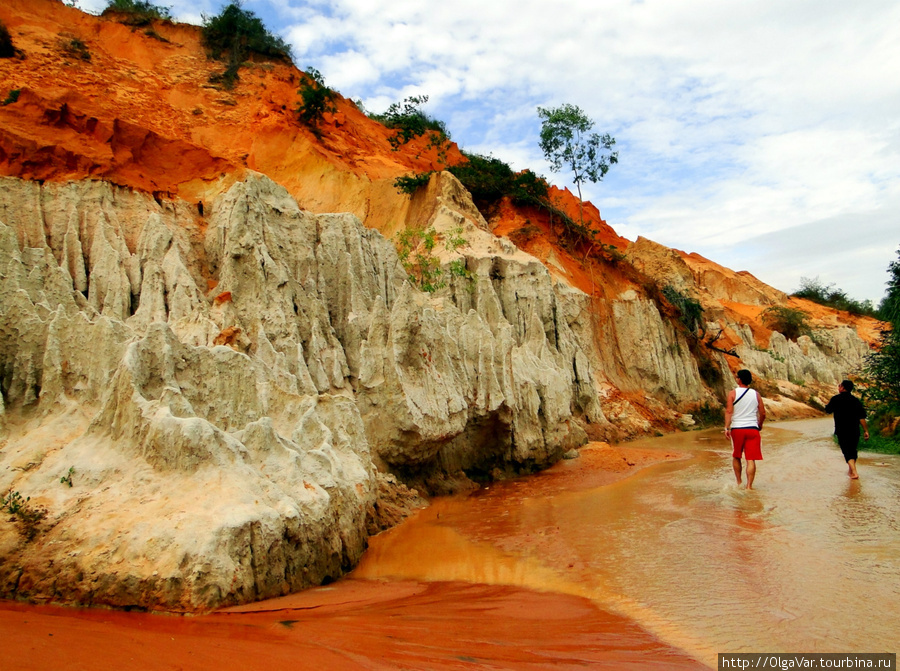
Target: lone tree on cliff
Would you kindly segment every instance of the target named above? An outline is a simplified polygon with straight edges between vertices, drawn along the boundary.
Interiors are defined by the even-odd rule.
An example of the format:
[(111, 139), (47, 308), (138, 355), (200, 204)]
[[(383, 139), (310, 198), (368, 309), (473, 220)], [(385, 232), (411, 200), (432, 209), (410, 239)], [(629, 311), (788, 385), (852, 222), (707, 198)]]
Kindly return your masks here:
[(611, 150), (616, 140), (608, 134), (591, 133), (594, 123), (580, 107), (567, 103), (555, 108), (537, 108), (542, 124), (540, 135), (540, 146), (554, 173), (567, 166), (573, 173), (580, 204), (580, 222), (583, 227), (583, 201), (581, 187), (582, 182), (587, 181), (594, 183), (601, 181), (608, 171), (611, 165), (618, 162), (618, 152), (603, 153), (603, 150)]

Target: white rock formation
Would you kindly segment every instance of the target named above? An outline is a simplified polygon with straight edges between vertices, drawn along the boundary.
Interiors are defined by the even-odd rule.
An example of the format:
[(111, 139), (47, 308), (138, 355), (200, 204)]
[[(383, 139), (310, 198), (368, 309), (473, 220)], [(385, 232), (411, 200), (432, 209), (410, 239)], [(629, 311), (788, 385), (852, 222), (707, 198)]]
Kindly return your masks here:
[[(435, 471), (512, 464), (547, 464), (586, 439), (579, 422), (603, 422), (591, 366), (563, 316), (567, 311), (541, 263), (483, 231), (463, 189), (448, 175), (429, 224), (440, 230), (463, 225), (470, 243), (463, 250), (474, 279), (459, 278), (439, 296), (424, 295), (407, 282), (392, 244), (351, 216), (303, 213), (285, 191), (263, 176), (252, 176), (217, 199), (206, 222), (185, 203), (167, 204), (104, 183), (36, 184), (5, 178), (0, 185), (0, 359), (5, 436), (0, 455), (0, 490), (19, 492), (49, 514), (30, 541), (8, 522), (0, 524), (0, 583), (6, 595), (191, 611), (272, 596), (334, 578), (355, 563), (365, 546), (365, 517), (375, 498), (374, 459), (393, 467)], [(73, 486), (60, 481), (71, 472)]]
[[(586, 430), (632, 435), (651, 426), (628, 402), (629, 393), (673, 423), (691, 424), (678, 408), (713, 401), (684, 332), (645, 295), (630, 289), (603, 305), (553, 277), (539, 261), (492, 234), (458, 181), (447, 172), (433, 177), (426, 197), (416, 204), (417, 223), (446, 237), (460, 232), (467, 242), (456, 250), (437, 248), (443, 264), (463, 260), (470, 277), (452, 276), (447, 287), (430, 296), (410, 285), (391, 242), (347, 214), (313, 215), (301, 210), (285, 190), (263, 176), (251, 175), (208, 205), (206, 219), (187, 203), (156, 202), (149, 196), (97, 182), (42, 184), (0, 177), (0, 491), (29, 497), (29, 509), (45, 508), (48, 516), (37, 524), (0, 518), (0, 595), (194, 611), (282, 594), (337, 577), (355, 564), (366, 545), (366, 518), (375, 504), (377, 467), (419, 482), (447, 473), (547, 465), (586, 440)], [(741, 324), (727, 324), (745, 339), (740, 353), (757, 373), (829, 384), (864, 354), (865, 346), (851, 329), (837, 329), (793, 343), (773, 334), (769, 353), (754, 349), (752, 335)], [(692, 296), (698, 289), (687, 263), (645, 240), (633, 251), (632, 260)]]

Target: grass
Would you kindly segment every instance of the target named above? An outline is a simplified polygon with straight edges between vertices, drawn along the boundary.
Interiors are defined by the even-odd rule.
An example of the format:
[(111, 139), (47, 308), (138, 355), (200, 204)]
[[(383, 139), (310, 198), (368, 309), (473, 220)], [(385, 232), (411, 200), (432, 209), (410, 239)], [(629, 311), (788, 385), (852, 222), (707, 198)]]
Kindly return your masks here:
[[(887, 437), (875, 434), (871, 432), (869, 440), (861, 439), (858, 448), (860, 451), (871, 452), (881, 454), (900, 454), (900, 438), (896, 437)], [(838, 441), (837, 436), (832, 436), (833, 443), (838, 446)]]
[(868, 441), (862, 440), (860, 443), (860, 448), (865, 451), (883, 454), (891, 454), (900, 455), (900, 439), (870, 434), (870, 438)]

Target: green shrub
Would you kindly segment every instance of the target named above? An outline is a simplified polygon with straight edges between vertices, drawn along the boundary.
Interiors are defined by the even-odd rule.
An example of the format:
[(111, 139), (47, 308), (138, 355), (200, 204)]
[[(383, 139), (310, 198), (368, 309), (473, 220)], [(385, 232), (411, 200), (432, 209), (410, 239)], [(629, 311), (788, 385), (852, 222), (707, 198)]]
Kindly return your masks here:
[(801, 288), (792, 294), (793, 296), (806, 299), (828, 307), (849, 312), (855, 315), (876, 316), (876, 310), (871, 300), (859, 301), (851, 298), (842, 290), (837, 288), (832, 284), (823, 284), (818, 277), (812, 279), (801, 277)]
[(63, 41), (62, 46), (63, 52), (72, 57), (87, 61), (91, 61), (91, 55), (86, 44), (78, 38), (72, 38)]
[(158, 6), (147, 0), (108, 0), (108, 3), (101, 15), (105, 15), (108, 13), (118, 13), (131, 15), (126, 24), (135, 26), (148, 24), (153, 20), (172, 20), (170, 8)]
[(216, 16), (203, 15), (202, 39), (210, 58), (229, 62), (225, 72), (210, 78), (210, 82), (223, 84), (227, 88), (232, 88), (239, 78), (238, 71), (242, 64), (253, 54), (268, 60), (292, 62), (290, 46), (280, 38), (270, 33), (259, 18), (252, 12), (241, 8), (239, 2), (231, 2)]
[(420, 228), (403, 230), (397, 237), (398, 256), (411, 282), (422, 290), (431, 293), (445, 286), (445, 282), (441, 280), (442, 271), (438, 259), (432, 254), (437, 241), (437, 233), (433, 228), (426, 231)]
[(323, 75), (316, 69), (310, 66), (305, 73), (306, 77), (298, 92), (301, 97), (301, 101), (296, 110), (300, 122), (312, 129), (315, 135), (319, 137), (318, 125), (326, 112), (333, 113), (337, 109), (334, 104), (335, 96), (334, 91), (325, 85)]
[(393, 184), (396, 189), (401, 193), (411, 195), (429, 183), (433, 171), (428, 171), (411, 176), (401, 176), (396, 179)]
[(0, 58), (11, 58), (16, 55), (16, 51), (12, 41), (11, 35), (5, 25), (0, 21)]
[(699, 301), (688, 296), (682, 293), (670, 285), (666, 285), (661, 292), (664, 298), (674, 307), (678, 310), (679, 316), (679, 320), (689, 333), (695, 334), (703, 330), (703, 309)]
[(475, 202), (495, 202), (512, 193), (515, 176), (510, 166), (498, 158), (471, 153), (463, 152), (464, 156), (469, 160), (465, 163), (447, 168), (470, 193)]
[(768, 328), (781, 333), (787, 338), (795, 341), (802, 335), (812, 335), (812, 330), (807, 319), (809, 314), (800, 310), (779, 306), (771, 306), (761, 313), (761, 319)]
[(698, 429), (720, 426), (724, 424), (724, 408), (719, 405), (713, 405), (708, 403), (704, 403), (696, 409), (692, 411), (691, 414), (696, 423)]
[(0, 496), (0, 510), (5, 510), (16, 518), (20, 530), (27, 540), (32, 540), (39, 530), (40, 524), (47, 516), (47, 509), (30, 505), (30, 497), (24, 497), (17, 491), (10, 490), (5, 496)]
[(389, 141), (394, 150), (413, 139), (429, 133), (433, 133), (432, 143), (428, 146), (438, 146), (449, 141), (450, 136), (445, 124), (441, 121), (427, 115), (421, 108), (428, 100), (428, 95), (408, 97), (401, 102), (391, 104), (385, 114), (373, 114), (369, 116), (387, 127), (396, 130), (396, 134), (390, 137)]
[(7, 97), (0, 105), (1, 106), (6, 106), (14, 103), (18, 100), (20, 93), (20, 89), (14, 89), (9, 92)]
[(518, 205), (529, 204), (535, 205), (547, 200), (549, 193), (549, 186), (546, 180), (530, 170), (527, 169), (514, 176), (512, 188), (509, 195), (511, 196), (513, 203)]
[[(437, 258), (434, 253), (439, 237), (434, 228), (424, 230), (420, 228), (406, 229), (398, 234), (396, 241), (399, 258), (408, 275), (408, 280), (424, 292), (432, 293), (446, 286), (443, 277), (444, 273)], [(446, 249), (453, 251), (467, 244), (467, 240), (462, 236), (462, 226), (449, 233), (445, 241)], [(471, 273), (466, 269), (464, 260), (455, 260), (449, 264), (449, 271), (451, 276), (465, 277), (471, 279)]]

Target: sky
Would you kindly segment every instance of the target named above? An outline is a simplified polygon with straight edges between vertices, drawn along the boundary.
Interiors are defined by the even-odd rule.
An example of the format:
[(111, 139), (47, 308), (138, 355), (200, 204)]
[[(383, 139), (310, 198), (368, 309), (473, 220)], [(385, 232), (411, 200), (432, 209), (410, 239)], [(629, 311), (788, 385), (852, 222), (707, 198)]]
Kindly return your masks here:
[[(427, 95), (426, 113), (445, 122), (453, 140), (465, 151), (496, 156), (517, 170), (530, 168), (558, 186), (575, 190), (570, 172), (552, 173), (540, 149), (537, 108), (576, 104), (595, 122), (594, 131), (613, 135), (620, 158), (601, 183), (583, 185), (583, 192), (619, 234), (634, 241), (639, 235), (687, 252), (696, 252), (734, 270), (746, 270), (777, 289), (794, 292), (805, 278), (836, 286), (855, 299), (877, 302), (884, 296), (887, 268), (900, 251), (900, 4), (895, 0), (527, 0), (244, 0), (243, 5), (292, 46), (296, 66), (320, 70), (328, 86), (378, 112), (411, 95)], [(224, 0), (161, 0), (177, 20), (198, 24), (224, 7)], [(107, 0), (77, 0), (81, 9), (99, 12)]]

